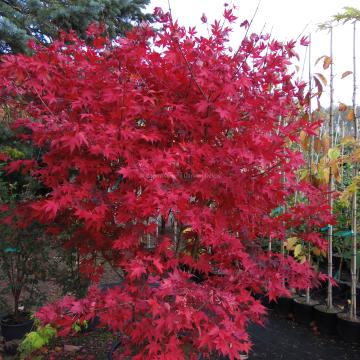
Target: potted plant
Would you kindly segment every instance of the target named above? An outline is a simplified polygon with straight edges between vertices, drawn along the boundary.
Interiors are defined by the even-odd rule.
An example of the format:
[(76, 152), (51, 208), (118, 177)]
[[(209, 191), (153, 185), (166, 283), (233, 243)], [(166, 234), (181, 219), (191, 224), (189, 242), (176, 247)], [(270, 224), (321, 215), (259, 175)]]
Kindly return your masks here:
[(333, 257), (337, 260), (334, 264), (335, 271), (334, 278), (340, 283), (339, 285), (345, 281), (348, 274), (346, 270), (350, 269), (351, 254), (352, 230), (344, 230), (342, 231), (337, 231), (334, 235), (334, 245), (336, 249), (336, 253)]
[[(292, 297), (280, 296), (275, 300), (269, 301), (269, 298), (266, 296), (264, 296), (262, 301), (263, 305), (271, 309), (273, 308), (276, 312), (279, 315), (286, 318), (291, 318), (293, 311), (293, 302)], [(280, 244), (278, 241), (273, 241), (272, 237), (269, 237), (267, 244), (267, 250), (270, 257), (271, 257), (273, 252), (280, 252), (285, 257), (285, 252), (289, 250), (287, 241), (280, 240)], [(279, 206), (273, 210), (271, 216), (274, 217), (280, 215), (285, 212), (285, 206)]]
[[(328, 303), (316, 305), (314, 308), (314, 317), (316, 324), (318, 330), (322, 333), (333, 335), (337, 333), (337, 315), (340, 311), (340, 308), (336, 302), (334, 304), (332, 301), (332, 307), (328, 307)], [(334, 279), (340, 282), (343, 271), (344, 263), (344, 259), (346, 259), (346, 253), (344, 248), (348, 241), (347, 240), (351, 235), (351, 231), (342, 231), (338, 231), (333, 234), (334, 240), (334, 246), (336, 249), (338, 257), (334, 258), (339, 261), (333, 264), (336, 270), (334, 275)], [(346, 285), (343, 283), (338, 283), (338, 286), (334, 287), (332, 293), (334, 298), (338, 301), (343, 298), (346, 292)]]
[[(335, 127), (334, 120), (334, 111), (333, 98), (334, 88), (333, 83), (334, 79), (333, 70), (333, 29), (331, 24), (326, 23), (319, 27), (329, 29), (330, 35), (330, 56), (324, 56), (324, 61), (323, 68), (325, 69), (330, 68), (330, 103), (328, 129), (329, 149), (324, 149), (324, 158), (328, 168), (328, 182), (329, 204), (332, 214), (334, 211), (334, 201), (333, 194), (335, 190), (335, 177), (337, 177), (338, 167), (336, 160), (340, 156), (340, 152), (335, 147), (334, 131)], [(333, 275), (333, 227), (330, 223), (328, 227), (327, 266), (327, 274), (328, 278), (327, 283), (327, 287), (326, 304), (317, 304), (314, 308), (314, 318), (318, 329), (322, 332), (330, 334), (336, 333), (336, 316), (339, 311), (333, 304), (333, 285), (332, 281)]]
[(32, 329), (33, 321), (30, 311), (31, 306), (43, 304), (44, 294), (40, 291), (38, 286), (41, 281), (45, 280), (48, 264), (48, 252), (46, 251), (45, 240), (40, 231), (40, 227), (36, 224), (33, 224), (25, 229), (8, 225), (8, 226), (1, 225), (2, 240), (0, 243), (0, 260), (1, 272), (6, 285), (1, 291), (3, 296), (8, 300), (11, 299), (12, 304), (11, 309), (0, 321), (2, 335), (6, 341), (23, 338), (24, 335)]
[[(0, 232), (1, 236), (0, 245), (0, 279), (4, 285), (0, 290), (1, 301), (6, 304), (7, 310), (1, 318), (0, 322), (2, 334), (6, 341), (22, 338), (25, 333), (31, 330), (33, 322), (29, 311), (32, 305), (42, 304), (43, 296), (38, 287), (40, 281), (44, 279), (48, 266), (48, 255), (46, 243), (42, 230), (42, 226), (38, 224), (20, 220), (27, 220), (28, 216), (27, 211), (21, 211), (30, 199), (38, 197), (45, 188), (22, 167), (9, 168), (9, 160), (17, 162), (21, 159), (31, 159), (34, 154), (40, 155), (40, 151), (27, 142), (21, 145), (17, 140), (14, 132), (11, 128), (15, 110), (9, 106), (3, 104), (1, 109), (4, 116), (1, 117), (0, 146)], [(14, 211), (15, 205), (19, 205), (19, 210), (16, 215)], [(8, 303), (13, 303), (9, 308)]]
[[(309, 325), (313, 319), (313, 307), (319, 303), (312, 299), (310, 295), (310, 288), (307, 288), (306, 291), (305, 296), (300, 296), (294, 297), (293, 302), (293, 311), (294, 317), (297, 322)], [(311, 262), (312, 251), (315, 254), (318, 249), (313, 247), (309, 244), (306, 245), (297, 238), (298, 237), (288, 238), (287, 245), (288, 249), (292, 249), (294, 258), (301, 262), (308, 261), (309, 265)]]
[[(352, 185), (353, 183), (351, 214), (351, 228), (352, 232), (351, 255), (351, 295), (348, 312), (338, 314), (337, 325), (338, 332), (343, 339), (352, 342), (360, 342), (360, 321), (357, 316), (357, 306), (356, 302), (357, 288), (357, 258), (358, 254), (357, 243), (357, 212), (357, 202), (358, 170), (359, 168), (356, 160), (352, 166), (353, 174)], [(356, 145), (359, 139), (358, 132), (358, 122), (356, 102), (357, 89), (356, 82), (356, 24), (360, 19), (360, 10), (349, 7), (348, 6), (343, 13), (335, 15), (332, 19), (338, 22), (342, 21), (343, 23), (350, 21), (353, 23), (353, 69), (352, 73), (353, 79), (353, 97), (352, 106), (348, 112), (347, 119), (354, 123), (354, 137)], [(347, 73), (351, 74), (351, 71)]]

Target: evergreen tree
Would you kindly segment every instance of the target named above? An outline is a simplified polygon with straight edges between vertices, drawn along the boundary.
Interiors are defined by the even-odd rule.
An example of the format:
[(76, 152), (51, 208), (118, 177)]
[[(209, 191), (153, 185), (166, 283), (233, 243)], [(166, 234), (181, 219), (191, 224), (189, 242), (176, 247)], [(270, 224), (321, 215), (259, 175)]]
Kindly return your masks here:
[(12, 52), (16, 53), (26, 51), (27, 47), (27, 42), (30, 38), (34, 38), (43, 43), (48, 43), (57, 37), (59, 30), (75, 30), (81, 37), (85, 37), (87, 27), (94, 21), (104, 22), (107, 26), (108, 36), (113, 37), (119, 34), (123, 34), (131, 25), (144, 19), (150, 19), (149, 15), (142, 12), (151, 0), (2, 0), (0, 3), (0, 53), (7, 53)]

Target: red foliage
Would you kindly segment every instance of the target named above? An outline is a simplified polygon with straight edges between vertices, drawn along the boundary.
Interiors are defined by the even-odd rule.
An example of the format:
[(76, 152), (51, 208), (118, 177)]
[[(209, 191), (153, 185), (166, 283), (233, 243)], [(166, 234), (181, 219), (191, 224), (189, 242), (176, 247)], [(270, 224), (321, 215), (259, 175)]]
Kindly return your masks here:
[[(41, 150), (42, 158), (23, 164), (22, 170), (31, 171), (50, 191), (46, 197), (28, 204), (29, 212), (23, 221), (39, 220), (49, 224), (52, 234), (67, 228), (73, 228), (72, 238), (64, 246), (76, 246), (89, 257), (84, 269), (90, 276), (95, 268), (95, 259), (102, 255), (124, 274), (122, 286), (102, 292), (93, 286), (84, 300), (68, 298), (39, 310), (38, 317), (44, 322), (56, 323), (62, 334), (68, 334), (74, 321), (88, 319), (98, 314), (102, 323), (124, 335), (124, 354), (132, 354), (134, 359), (182, 359), (188, 345), (205, 355), (215, 351), (234, 359), (249, 350), (250, 342), (246, 330), (249, 322), (261, 322), (265, 311), (254, 294), (267, 294), (271, 299), (288, 294), (287, 286), (302, 289), (318, 281), (310, 266), (266, 250), (266, 238), (284, 239), (286, 232), (323, 246), (323, 240), (316, 233), (331, 220), (322, 191), (304, 183), (298, 184), (294, 173), (304, 163), (300, 154), (291, 147), (301, 129), (311, 133), (314, 129), (305, 116), (307, 106), (303, 83), (294, 82), (288, 68), (294, 54), (292, 42), (285, 44), (254, 34), (244, 38), (235, 54), (229, 51), (228, 39), (235, 16), (226, 9), (223, 23), (218, 21), (211, 25), (210, 36), (205, 38), (172, 23), (169, 16), (156, 9), (162, 30), (156, 32), (146, 25), (133, 31), (115, 43), (94, 35), (94, 44), (86, 44), (70, 33), (47, 48), (37, 47), (33, 56), (4, 56), (0, 62), (1, 98), (19, 110), (18, 130), (27, 129), (23, 138)], [(145, 233), (155, 233), (154, 223), (148, 220), (159, 215), (168, 218), (170, 208), (179, 223), (192, 227), (192, 239), (174, 241), (169, 234), (160, 234), (153, 250), (145, 248), (141, 238)], [(285, 215), (271, 216), (272, 211), (293, 197), (297, 190), (306, 201), (288, 206)], [(18, 161), (8, 167), (11, 172), (20, 168), (22, 164)], [(202, 275), (202, 282), (194, 282), (192, 274)]]

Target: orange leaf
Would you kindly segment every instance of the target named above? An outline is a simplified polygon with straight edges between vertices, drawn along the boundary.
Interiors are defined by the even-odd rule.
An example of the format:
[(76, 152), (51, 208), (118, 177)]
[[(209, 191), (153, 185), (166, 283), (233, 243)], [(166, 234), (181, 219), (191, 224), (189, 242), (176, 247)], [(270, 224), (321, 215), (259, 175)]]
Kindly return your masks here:
[(324, 55), (320, 57), (316, 60), (315, 65), (316, 66), (319, 62), (319, 61), (327, 56)]
[(323, 184), (328, 184), (330, 180), (330, 169), (327, 167), (323, 169)]
[(328, 69), (332, 62), (332, 61), (331, 57), (327, 56), (325, 56), (323, 64), (323, 68), (326, 69)]
[(323, 74), (319, 73), (315, 73), (316, 76), (320, 79), (324, 86), (327, 86), (327, 80)]
[(322, 140), (323, 150), (325, 154), (327, 153), (330, 147), (330, 141), (329, 136), (325, 135)]
[(355, 114), (353, 109), (350, 109), (348, 113), (346, 118), (348, 119), (346, 120), (353, 121), (355, 120)]
[(339, 104), (338, 108), (339, 112), (343, 112), (346, 111), (347, 107), (344, 103), (339, 103)]
[(337, 164), (336, 163), (332, 163), (334, 164), (331, 164), (331, 167), (332, 173), (334, 177), (338, 183), (341, 183), (341, 177), (339, 172), (339, 168)]
[(315, 82), (316, 88), (317, 86), (318, 91), (314, 96), (320, 97), (323, 92), (323, 88), (322, 84), (316, 76), (313, 76)]
[(355, 149), (351, 155), (351, 158), (352, 162), (356, 162), (360, 160), (360, 149)]
[(352, 71), (347, 71), (343, 73), (341, 77), (341, 79), (342, 79), (353, 73)]
[(322, 149), (322, 145), (321, 141), (317, 136), (314, 140), (314, 148), (316, 152), (316, 153), (320, 153)]
[(300, 143), (304, 151), (308, 151), (309, 149), (309, 137), (307, 133), (303, 131), (301, 131), (300, 134)]

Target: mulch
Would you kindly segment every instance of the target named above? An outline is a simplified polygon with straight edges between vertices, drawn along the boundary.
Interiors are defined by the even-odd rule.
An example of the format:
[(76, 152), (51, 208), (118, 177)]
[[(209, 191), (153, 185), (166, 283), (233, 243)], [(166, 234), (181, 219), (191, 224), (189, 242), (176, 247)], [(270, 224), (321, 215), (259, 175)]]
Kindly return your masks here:
[(57, 338), (48, 345), (32, 355), (31, 359), (52, 360), (106, 360), (108, 359), (107, 355), (111, 348), (113, 343), (116, 339), (116, 336), (104, 329), (96, 329), (92, 331), (84, 333), (80, 333), (74, 336), (65, 338)]
[[(269, 315), (264, 327), (256, 325), (250, 326), (249, 332), (254, 345), (252, 350), (249, 355), (249, 360), (355, 360), (360, 359), (360, 344), (353, 344), (345, 342), (337, 337), (318, 334), (314, 334), (309, 327), (281, 317), (270, 310)], [(47, 347), (38, 352), (36, 355), (40, 355), (40, 359), (48, 360), (52, 359), (61, 360), (69, 359), (70, 360), (108, 360), (107, 355), (116, 337), (104, 329), (97, 329), (93, 331), (85, 333), (80, 333), (76, 336), (67, 338), (57, 338)], [(74, 346), (75, 351), (64, 351), (69, 346)], [(220, 360), (220, 358), (214, 359), (211, 360)]]

